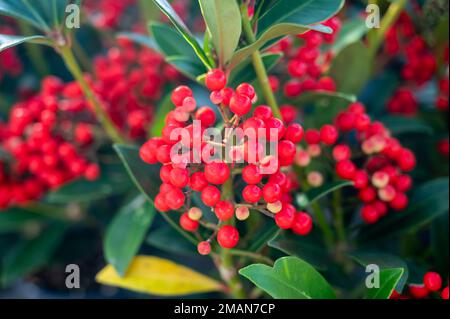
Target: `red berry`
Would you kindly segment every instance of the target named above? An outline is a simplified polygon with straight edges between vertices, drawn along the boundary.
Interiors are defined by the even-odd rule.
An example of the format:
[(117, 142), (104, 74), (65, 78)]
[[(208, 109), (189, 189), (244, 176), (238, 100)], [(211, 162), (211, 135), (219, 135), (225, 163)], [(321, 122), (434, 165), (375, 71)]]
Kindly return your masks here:
[(178, 86), (173, 92), (171, 97), (172, 101), (175, 106), (179, 107), (183, 105), (183, 101), (188, 97), (192, 97), (193, 96), (193, 92), (192, 91), (189, 87), (185, 86)]
[(197, 249), (200, 255), (209, 255), (211, 252), (211, 246), (209, 242), (207, 241), (203, 241), (198, 244)]
[(364, 171), (363, 170), (359, 170), (358, 172), (357, 170), (353, 178), (354, 185), (356, 189), (362, 189), (366, 188), (369, 184), (369, 178), (368, 174)]
[(217, 205), (217, 204), (220, 200), (221, 195), (220, 190), (216, 187), (209, 185), (202, 190), (201, 194), (201, 198), (203, 202), (206, 206), (213, 207)]
[(260, 188), (258, 186), (254, 185), (249, 185), (245, 187), (242, 194), (243, 195), (243, 199), (248, 203), (255, 204), (253, 203), (258, 203), (262, 196), (262, 192)]
[(205, 82), (207, 88), (211, 91), (218, 91), (224, 89), (226, 85), (227, 79), (225, 74), (222, 70), (218, 69), (214, 69), (209, 71), (206, 75)]
[(268, 203), (274, 203), (280, 200), (282, 193), (281, 187), (277, 184), (268, 182), (263, 188), (263, 196), (264, 200)]
[(367, 188), (362, 189), (359, 194), (359, 199), (365, 203), (371, 203), (376, 200), (377, 196), (377, 192), (375, 188), (371, 187), (367, 187)]
[(171, 165), (165, 165), (167, 166), (162, 166), (160, 170), (160, 179), (165, 183), (171, 183), (171, 174), (170, 174), (172, 170), (173, 169)]
[(273, 114), (271, 108), (268, 106), (261, 105), (261, 106), (256, 107), (253, 113), (254, 117), (256, 117), (264, 121), (265, 121), (273, 117)]
[(262, 175), (260, 173), (259, 167), (258, 167), (254, 165), (249, 165), (244, 168), (242, 172), (242, 176), (244, 180), (247, 184), (254, 185), (260, 183), (262, 179)]
[(321, 140), (324, 144), (328, 145), (332, 145), (335, 144), (339, 137), (338, 131), (337, 130), (334, 126), (330, 125), (326, 125), (324, 126), (323, 126), (320, 132)]
[(93, 181), (97, 180), (100, 175), (100, 167), (96, 164), (92, 164), (88, 165), (84, 173), (84, 177), (89, 181)]
[(271, 118), (266, 121), (266, 138), (270, 141), (275, 141), (280, 140), (284, 137), (286, 130), (284, 123), (279, 119), (275, 118)]
[(214, 211), (217, 217), (220, 221), (226, 221), (230, 219), (234, 216), (234, 207), (232, 203), (228, 201), (221, 201), (217, 203), (218, 204), (214, 207)]
[(425, 298), (429, 295), (430, 291), (429, 292), (428, 288), (423, 285), (411, 285), (407, 288), (409, 288), (409, 291), (410, 295), (416, 299), (421, 299)]
[(239, 116), (243, 116), (247, 114), (251, 111), (252, 105), (251, 99), (248, 96), (240, 94), (236, 94), (231, 98), (230, 103), (230, 108), (233, 113)]
[(424, 277), (424, 283), (428, 290), (433, 291), (431, 292), (436, 292), (440, 290), (442, 286), (443, 282), (441, 277), (438, 273), (434, 272), (428, 272)]
[(290, 125), (289, 125), (284, 136), (284, 138), (296, 144), (300, 143), (302, 141), (304, 134), (304, 130), (302, 126), (299, 124), (295, 123)]
[(165, 195), (165, 194), (160, 193), (155, 197), (154, 204), (156, 209), (161, 212), (168, 212), (170, 209), (168, 205), (166, 204)]
[(195, 221), (189, 218), (188, 213), (185, 213), (181, 215), (180, 220), (180, 226), (185, 230), (189, 232), (194, 232), (198, 230), (199, 226), (199, 222), (197, 221)]
[(288, 229), (292, 228), (296, 215), (295, 207), (291, 205), (283, 205), (282, 209), (279, 213), (275, 214), (275, 221), (278, 227), (282, 229)]
[(230, 170), (227, 164), (226, 164), (222, 162), (214, 162), (205, 165), (205, 169), (204, 170), (206, 179), (209, 183), (217, 185), (221, 185), (225, 183), (230, 177)]
[(336, 167), (336, 171), (339, 177), (340, 177), (347, 180), (351, 180), (355, 177), (356, 171), (356, 167), (354, 163), (352, 161), (348, 160), (344, 160), (337, 163)]
[(170, 181), (172, 185), (179, 188), (183, 188), (187, 186), (189, 182), (189, 173), (187, 169), (175, 168), (173, 168), (170, 173)]
[(367, 205), (363, 207), (361, 211), (361, 216), (365, 223), (369, 224), (373, 224), (377, 222), (379, 220), (380, 216), (376, 208), (372, 205)]
[(230, 249), (235, 247), (238, 244), (239, 240), (239, 234), (236, 228), (234, 227), (229, 225), (225, 225), (220, 228), (217, 235), (217, 240), (220, 246), (224, 248)]
[(291, 162), (293, 161), (296, 154), (296, 148), (294, 143), (290, 141), (287, 140), (283, 140), (279, 142), (278, 147), (278, 155), (280, 160), (283, 161)]
[(311, 231), (313, 226), (313, 222), (311, 217), (306, 213), (300, 212), (296, 214), (294, 222), (292, 228), (293, 232), (298, 235), (304, 236), (308, 235)]
[(190, 178), (190, 187), (192, 190), (200, 192), (201, 191), (207, 186), (208, 186), (208, 181), (207, 181), (204, 173), (202, 172), (196, 172), (192, 174)]
[(394, 198), (389, 204), (392, 209), (396, 211), (402, 211), (408, 207), (409, 201), (408, 197), (404, 193), (396, 192), (396, 194)]
[(237, 87), (236, 92), (237, 94), (247, 96), (251, 101), (255, 98), (256, 94), (254, 87), (247, 83), (243, 83)]
[(349, 146), (345, 145), (341, 144), (343, 145), (338, 145), (334, 147), (333, 152), (333, 158), (334, 158), (336, 162), (338, 162), (346, 160), (350, 160), (351, 156), (351, 151)]
[(211, 108), (207, 107), (202, 107), (197, 110), (197, 111), (195, 115), (195, 119), (199, 121), (201, 121), (201, 125), (204, 127), (209, 127), (213, 126), (216, 121), (216, 115), (214, 111)]
[(306, 141), (309, 145), (316, 145), (320, 143), (321, 139), (321, 135), (319, 131), (318, 130), (310, 129), (311, 130), (307, 130), (306, 133), (305, 137)]
[(449, 288), (447, 285), (446, 289), (445, 287), (441, 294), (441, 298), (445, 300), (449, 300)]
[(416, 164), (416, 159), (415, 155), (409, 150), (405, 149), (401, 151), (398, 157), (398, 162), (399, 166), (403, 171), (407, 172), (411, 171), (415, 168)]
[(282, 118), (285, 123), (290, 123), (294, 121), (297, 117), (298, 116), (298, 112), (296, 108), (294, 106), (290, 105), (284, 105), (280, 107), (280, 111)]
[(185, 199), (186, 199), (184, 194), (180, 189), (176, 188), (174, 188), (174, 189), (168, 192), (165, 196), (165, 201), (168, 207), (173, 210), (178, 210), (182, 208), (185, 203)]

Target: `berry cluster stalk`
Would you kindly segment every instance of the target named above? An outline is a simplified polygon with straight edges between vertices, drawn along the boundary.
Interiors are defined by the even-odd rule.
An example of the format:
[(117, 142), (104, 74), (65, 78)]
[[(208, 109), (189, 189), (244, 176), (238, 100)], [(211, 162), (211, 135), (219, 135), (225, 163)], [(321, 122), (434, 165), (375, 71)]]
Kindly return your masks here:
[(82, 72), (70, 47), (66, 46), (59, 47), (59, 51), (68, 69), (79, 84), (85, 95), (87, 99), (93, 107), (97, 119), (103, 127), (108, 135), (114, 143), (120, 144), (124, 144), (125, 140), (109, 117), (107, 113), (103, 108), (97, 97), (84, 77)]
[[(274, 116), (277, 118), (281, 119), (281, 115), (277, 101), (271, 87), (267, 72), (265, 68), (261, 54), (259, 50), (256, 50), (252, 55), (252, 59), (254, 68), (256, 73), (264, 95), (266, 101), (271, 108)], [(248, 11), (248, 5), (242, 5), (242, 10), (243, 30), (247, 40), (250, 44), (254, 43), (256, 39), (255, 35), (250, 22)]]

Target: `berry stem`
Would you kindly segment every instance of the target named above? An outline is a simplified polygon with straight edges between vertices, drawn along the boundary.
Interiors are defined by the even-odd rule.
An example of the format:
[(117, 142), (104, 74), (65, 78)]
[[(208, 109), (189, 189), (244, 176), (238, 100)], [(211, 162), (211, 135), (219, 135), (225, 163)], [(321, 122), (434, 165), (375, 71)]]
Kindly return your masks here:
[(70, 47), (68, 46), (59, 47), (59, 51), (68, 69), (79, 84), (85, 95), (90, 104), (93, 106), (93, 110), (98, 120), (105, 130), (108, 135), (114, 143), (123, 144), (127, 141), (121, 136), (119, 131), (109, 117), (107, 113), (103, 108), (95, 94), (88, 83), (84, 77), (83, 73)]
[(387, 32), (397, 20), (407, 3), (407, 0), (399, 0), (392, 3), (389, 7), (380, 24), (381, 27), (378, 29), (374, 35), (370, 37), (371, 41), (369, 48), (370, 50), (370, 55), (373, 59), (378, 51), (385, 38)]
[[(261, 54), (262, 53), (258, 50), (252, 54), (252, 62), (264, 95), (266, 101), (271, 108), (274, 116), (277, 118), (281, 119), (281, 115), (277, 101), (271, 87), (268, 75)], [(244, 4), (242, 6), (242, 10), (243, 30), (248, 42), (251, 44), (255, 42), (256, 38), (253, 30), (251, 24), (248, 13), (248, 5)]]

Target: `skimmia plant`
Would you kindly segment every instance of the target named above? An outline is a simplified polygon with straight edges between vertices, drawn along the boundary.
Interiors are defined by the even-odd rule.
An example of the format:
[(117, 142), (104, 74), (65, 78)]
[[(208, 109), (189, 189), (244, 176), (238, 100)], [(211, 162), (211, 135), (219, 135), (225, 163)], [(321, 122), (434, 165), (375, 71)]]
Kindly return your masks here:
[[(22, 228), (21, 220), (26, 221), (25, 232), (30, 238), (4, 258), (0, 283), (7, 286), (17, 278), (42, 267), (43, 261), (26, 261), (30, 251), (39, 250), (48, 259), (65, 236), (69, 241), (71, 228), (103, 229), (104, 218), (99, 211), (116, 209), (118, 202), (123, 205), (108, 225), (102, 242), (107, 265), (95, 276), (98, 283), (158, 296), (177, 296), (212, 293), (229, 298), (289, 298), (310, 299), (359, 298), (382, 299), (432, 298), (448, 299), (448, 124), (441, 114), (448, 112), (448, 39), (448, 15), (435, 15), (439, 4), (407, 5), (407, 1), (372, 1), (382, 6), (381, 28), (368, 28), (364, 14), (354, 14), (362, 5), (342, 0), (164, 0), (140, 1), (0, 0), (0, 14), (6, 16), (7, 28), (0, 23), (0, 63), (0, 78), (19, 76), (23, 67), (14, 47), (25, 42), (37, 71), (43, 74), (39, 92), (23, 98), (8, 109), (8, 121), (0, 122), (0, 210), (0, 233), (8, 234)], [(105, 50), (91, 61), (78, 40), (76, 8), (86, 15), (80, 23), (94, 26)], [(39, 60), (43, 53), (35, 44), (49, 45), (62, 61), (73, 80), (67, 82), (51, 74)], [(429, 29), (421, 34), (419, 18), (431, 20)], [(375, 274), (365, 273), (376, 265)], [(194, 264), (197, 272), (185, 264)]]

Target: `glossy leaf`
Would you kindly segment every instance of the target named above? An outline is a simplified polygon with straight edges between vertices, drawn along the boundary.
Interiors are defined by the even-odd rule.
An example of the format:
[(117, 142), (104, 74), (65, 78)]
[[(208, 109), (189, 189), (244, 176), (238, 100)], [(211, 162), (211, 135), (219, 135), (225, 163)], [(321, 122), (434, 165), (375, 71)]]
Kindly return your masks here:
[(184, 75), (194, 81), (196, 81), (199, 76), (206, 73), (206, 69), (203, 64), (199, 63), (198, 59), (193, 59), (189, 57), (181, 56), (173, 56), (166, 58), (166, 61), (173, 66)]
[(153, 40), (156, 44), (157, 47), (162, 54), (167, 57), (176, 56), (182, 56), (189, 57), (193, 59), (197, 58), (195, 51), (192, 48), (184, 39), (182, 35), (174, 28), (164, 24), (154, 22), (149, 24), (149, 31), (153, 36)]
[(122, 32), (117, 35), (118, 38), (122, 38), (127, 39), (136, 43), (147, 47), (154, 50), (158, 50), (158, 47), (154, 39), (147, 35), (138, 33), (130, 32)]
[(313, 30), (325, 33), (330, 33), (333, 31), (331, 29), (322, 25), (309, 26), (305, 25), (295, 24), (280, 24), (272, 27), (265, 32), (260, 35), (254, 43), (236, 51), (229, 63), (229, 68), (233, 69), (234, 68), (241, 63), (255, 52), (263, 47), (267, 43), (272, 40), (289, 35), (295, 35), (304, 33), (309, 30)]
[(291, 256), (294, 256), (306, 261), (316, 268), (322, 271), (327, 269), (330, 262), (331, 262), (330, 257), (327, 252), (327, 249), (324, 245), (320, 236), (317, 232), (314, 232), (305, 237), (296, 235), (289, 231), (279, 231), (277, 235), (268, 242), (268, 245), (273, 248), (277, 249)]
[(381, 118), (380, 122), (383, 122), (393, 135), (410, 134), (422, 134), (430, 136), (433, 134), (433, 129), (423, 121), (417, 118), (409, 118), (398, 116), (388, 116)]
[(233, 55), (239, 43), (242, 31), (242, 21), (239, 7), (237, 1), (223, 0), (199, 0), (201, 8), (208, 30), (209, 31), (221, 65), (223, 65), (227, 63)]
[(318, 188), (314, 188), (302, 195), (300, 195), (297, 199), (298, 204), (302, 207), (305, 208), (313, 203), (334, 192), (335, 191), (345, 187), (353, 186), (353, 182), (347, 181), (337, 181), (325, 185)]
[(378, 265), (382, 270), (386, 270), (396, 268), (402, 268), (404, 271), (402, 276), (396, 287), (397, 292), (403, 291), (409, 277), (409, 271), (407, 263), (399, 257), (381, 252), (362, 252), (358, 252), (352, 253), (351, 257), (362, 266), (365, 267), (372, 264)]
[[(229, 80), (229, 87), (237, 87), (241, 83), (251, 83), (255, 81), (257, 77), (253, 64), (249, 61), (248, 63), (243, 63), (237, 68), (236, 68), (231, 72)], [(263, 62), (267, 71), (269, 71), (276, 66), (282, 57), (282, 54), (275, 54), (270, 53), (262, 55)]]
[(212, 67), (211, 66), (207, 57), (197, 40), (190, 31), (182, 20), (175, 11), (167, 0), (153, 0), (160, 9), (169, 19), (184, 38), (192, 47), (197, 55), (206, 67)]
[(30, 212), (25, 209), (21, 208), (12, 208), (5, 211), (0, 211), (0, 234), (12, 233), (17, 232), (21, 230), (25, 227), (32, 224), (36, 223), (40, 223), (48, 220), (46, 217)]
[(418, 230), (422, 227), (430, 223), (440, 216), (449, 212), (449, 182), (448, 178), (441, 178), (426, 183), (417, 187), (412, 194), (409, 207), (404, 211), (389, 215), (374, 225), (364, 226), (360, 231), (359, 237), (361, 242), (365, 242), (379, 238), (385, 238)]
[(368, 299), (389, 299), (395, 289), (398, 285), (402, 277), (404, 272), (404, 268), (395, 268), (393, 269), (387, 269), (381, 270), (380, 275), (380, 287), (376, 288), (368, 289), (366, 297)]
[(296, 104), (302, 105), (313, 102), (317, 103), (320, 106), (326, 107), (330, 106), (333, 102), (338, 101), (352, 103), (356, 102), (357, 98), (355, 95), (338, 92), (320, 91), (316, 91), (312, 92), (306, 92), (301, 94), (296, 100), (298, 103)]
[(66, 230), (65, 226), (61, 224), (55, 224), (41, 233), (39, 236), (33, 239), (25, 239), (19, 242), (4, 256), (2, 256), (2, 266), (1, 281), (2, 285), (8, 285), (12, 283), (16, 280), (37, 270), (46, 265), (50, 260), (61, 241)]
[(137, 256), (132, 262), (125, 276), (121, 277), (112, 266), (108, 265), (96, 275), (96, 280), (101, 284), (123, 288), (139, 292), (160, 296), (179, 296), (202, 293), (221, 291), (223, 287), (220, 283), (193, 270), (165, 259), (147, 256)]
[(50, 39), (46, 38), (47, 37), (37, 35), (35, 36), (20, 36), (6, 35), (0, 34), (0, 52), (1, 52), (9, 48), (25, 43), (45, 44), (50, 45), (51, 43)]
[(160, 226), (150, 232), (146, 239), (146, 244), (161, 250), (167, 252), (174, 254), (179, 254), (192, 257), (198, 254), (196, 247), (190, 243), (184, 238), (177, 233), (174, 229), (168, 226)]
[(365, 45), (361, 42), (356, 42), (341, 50), (339, 54), (334, 58), (329, 72), (331, 77), (334, 79), (337, 86), (337, 91), (349, 94), (359, 95), (369, 79), (371, 72), (371, 65), (369, 56), (369, 52)]
[(175, 108), (171, 100), (171, 94), (167, 94), (165, 98), (164, 98), (158, 108), (154, 117), (153, 124), (151, 128), (151, 136), (156, 137), (160, 137), (162, 133), (162, 129), (164, 128), (165, 124), (165, 119), (169, 112), (170, 112)]
[(108, 227), (104, 243), (104, 247), (105, 257), (109, 264), (111, 264), (121, 276), (124, 276), (130, 263), (138, 251), (153, 220), (156, 213), (154, 207), (142, 196), (138, 196), (119, 211)]
[(279, 0), (268, 10), (261, 16), (258, 25), (259, 33), (263, 33), (267, 30), (277, 25), (284, 24), (291, 24), (310, 25), (319, 23), (325, 21), (340, 11), (344, 4), (345, 0), (298, 0), (294, 1), (288, 0)]
[(275, 299), (335, 299), (335, 294), (332, 288), (328, 283), (311, 265), (300, 259), (293, 257), (284, 257), (276, 261), (274, 267), (270, 267), (262, 264), (253, 264), (242, 269), (238, 272), (248, 279)]
[(449, 243), (450, 239), (449, 232), (449, 214), (445, 214), (435, 220), (432, 225), (431, 234), (431, 245), (433, 253), (434, 259), (435, 257), (437, 268), (435, 269), (441, 273), (446, 273), (449, 268)]
[(336, 40), (331, 46), (331, 50), (337, 55), (341, 50), (350, 45), (361, 40), (367, 33), (371, 29), (367, 28), (366, 21), (360, 18), (356, 18), (349, 21), (343, 25), (341, 30), (340, 30)]

